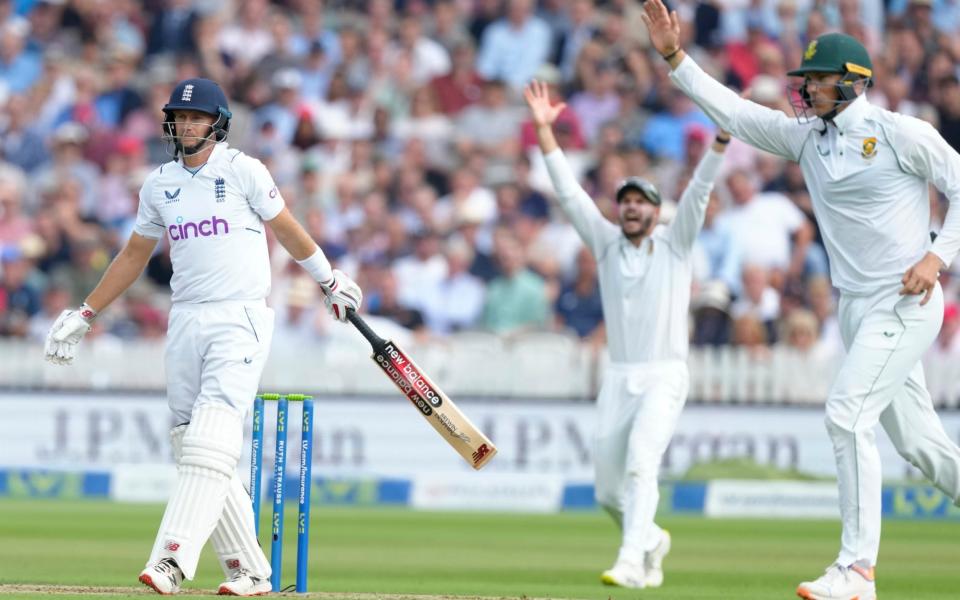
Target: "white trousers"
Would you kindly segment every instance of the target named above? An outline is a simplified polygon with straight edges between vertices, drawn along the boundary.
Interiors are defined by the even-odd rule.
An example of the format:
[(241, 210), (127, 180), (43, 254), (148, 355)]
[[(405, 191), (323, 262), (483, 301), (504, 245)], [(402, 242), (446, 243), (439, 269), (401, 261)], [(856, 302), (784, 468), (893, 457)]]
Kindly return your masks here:
[(596, 499), (601, 506), (608, 511), (622, 529), (622, 542), (618, 560), (641, 563), (645, 552), (651, 550), (660, 542), (660, 530), (654, 521), (659, 498), (657, 478), (662, 457), (671, 439), (688, 393), (689, 376), (686, 364), (680, 360), (638, 364), (612, 364), (607, 368), (598, 400), (598, 420), (594, 450)]
[(933, 408), (932, 400), (926, 388), (921, 358), (938, 334), (944, 311), (943, 293), (938, 283), (927, 305), (919, 306), (921, 296), (899, 296), (897, 287), (866, 296), (843, 296), (839, 308), (842, 336), (847, 353), (826, 402), (826, 425), (834, 447), (837, 466), (842, 528), (841, 547), (837, 562), (844, 566), (863, 559), (875, 566), (879, 550), (881, 523), (881, 464), (875, 440), (875, 427), (879, 420), (899, 453), (955, 501), (960, 497), (960, 448), (949, 438)]
[[(236, 434), (242, 439), (243, 424), (252, 405), (269, 351), (274, 324), (274, 313), (263, 301), (255, 302), (222, 302), (198, 304), (175, 304), (170, 313), (165, 360), (168, 402), (178, 424), (191, 424), (184, 429), (187, 436), (198, 425), (197, 416), (216, 408), (236, 415), (237, 423), (220, 420), (196, 435), (190, 450), (203, 452), (204, 444), (215, 442), (218, 434), (231, 435), (226, 425), (236, 425)], [(237, 457), (217, 453), (220, 480), (206, 471), (185, 474), (183, 464), (179, 465), (178, 486), (167, 506), (148, 564), (167, 556), (176, 557), (187, 579), (193, 578), (200, 550), (212, 532), (226, 572), (235, 564), (258, 574), (269, 572), (259, 547), (241, 547), (256, 545), (252, 512), (240, 513), (227, 497), (243, 487), (236, 472)], [(195, 523), (201, 515), (213, 512), (211, 523)], [(183, 497), (200, 488), (206, 490), (202, 497)], [(183, 442), (183, 454), (188, 450), (186, 437)], [(246, 564), (242, 564), (238, 557), (247, 557)], [(191, 486), (187, 492), (180, 489)]]
[(208, 403), (223, 403), (236, 409), (243, 419), (248, 414), (258, 389), (260, 378), (267, 359), (274, 327), (274, 311), (262, 301), (241, 302), (237, 301), (194, 304), (177, 303), (173, 307), (170, 314), (165, 355), (168, 402), (178, 425), (190, 422), (194, 407)]

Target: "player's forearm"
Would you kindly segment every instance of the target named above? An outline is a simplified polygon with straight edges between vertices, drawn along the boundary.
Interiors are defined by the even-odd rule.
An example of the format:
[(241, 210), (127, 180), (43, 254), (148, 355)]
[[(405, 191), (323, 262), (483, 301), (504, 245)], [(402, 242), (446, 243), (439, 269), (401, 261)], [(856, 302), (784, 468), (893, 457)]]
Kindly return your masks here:
[(294, 217), (286, 207), (276, 217), (268, 222), (281, 246), (297, 261), (305, 260), (316, 252), (318, 245)]
[(718, 126), (737, 135), (738, 133), (734, 128), (734, 115), (739, 105), (748, 101), (741, 98), (733, 91), (706, 73), (691, 59), (687, 60), (686, 54), (682, 50), (668, 61), (672, 69), (670, 75), (671, 80), (713, 120)]
[[(955, 260), (960, 250), (960, 176), (960, 156), (933, 126), (925, 122), (912, 118), (906, 117), (899, 120), (899, 125), (894, 131), (891, 146), (897, 150), (896, 155), (899, 166), (906, 172), (917, 176), (933, 184), (947, 199), (949, 203), (942, 227), (929, 250), (933, 254), (947, 267)], [(926, 195), (922, 201), (926, 204)]]
[(329, 284), (333, 278), (332, 266), (320, 247), (293, 216), (288, 209), (284, 208), (278, 216), (268, 222), (275, 234), (279, 243), (316, 281), (322, 284)]
[(540, 149), (545, 156), (551, 152), (559, 148), (559, 145), (552, 130), (552, 126), (548, 124), (535, 125), (536, 135)]
[(593, 250), (603, 235), (604, 226), (612, 226), (602, 214), (593, 200), (580, 185), (570, 166), (567, 162), (562, 150), (557, 148), (545, 156), (545, 161), (550, 178), (556, 192), (558, 204), (586, 245)]
[(142, 256), (136, 255), (126, 247), (115, 258), (108, 267), (98, 284), (86, 299), (85, 303), (99, 313), (106, 308), (134, 283), (143, 271), (149, 259), (149, 254)]
[(943, 225), (936, 239), (933, 243), (930, 251), (937, 256), (946, 267), (949, 267), (960, 251), (960, 206), (960, 201), (951, 201), (950, 205), (945, 216)]
[(809, 223), (804, 223), (802, 227), (797, 231), (790, 263), (790, 273), (797, 275), (801, 274), (804, 268), (809, 247), (812, 242), (814, 233), (813, 228)]
[(286, 206), (275, 218), (267, 222), (276, 236), (278, 241), (291, 256), (319, 283), (328, 283), (333, 277), (332, 267), (320, 247), (293, 216)]
[(568, 204), (572, 202), (581, 194), (585, 194), (563, 153), (556, 144), (550, 152), (544, 152), (544, 158), (548, 173), (562, 208), (566, 209)]
[(711, 150), (717, 153), (724, 153), (731, 140), (731, 135), (723, 130), (719, 131), (711, 145)]
[(672, 70), (676, 69), (682, 62), (685, 57), (687, 56), (684, 50), (681, 48), (676, 51), (676, 52), (669, 55), (668, 54), (669, 58), (666, 58), (667, 62)]
[(278, 241), (284, 248), (294, 259), (299, 261), (307, 258), (316, 252), (318, 245), (305, 230), (299, 227), (299, 231), (275, 231)]
[(704, 153), (680, 199), (675, 220), (670, 227), (671, 237), (683, 247), (691, 248), (704, 222), (706, 209), (713, 186), (723, 160), (722, 144), (719, 151), (712, 148)]

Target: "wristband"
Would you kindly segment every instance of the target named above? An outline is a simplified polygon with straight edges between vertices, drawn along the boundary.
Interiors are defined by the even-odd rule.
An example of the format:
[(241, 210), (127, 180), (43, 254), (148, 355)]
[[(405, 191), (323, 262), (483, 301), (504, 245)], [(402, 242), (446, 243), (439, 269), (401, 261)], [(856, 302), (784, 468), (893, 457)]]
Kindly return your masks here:
[(721, 145), (725, 145), (729, 144), (732, 138), (723, 139), (719, 136), (715, 136), (715, 142), (721, 144)]
[(83, 303), (78, 310), (80, 317), (89, 324), (96, 318), (98, 312), (91, 307), (87, 303)]
[(662, 58), (667, 61), (671, 59), (683, 49), (679, 47), (678, 48), (669, 54), (667, 55), (663, 55)]
[(332, 267), (322, 251), (318, 246), (316, 250), (310, 257), (305, 259), (296, 261), (319, 283), (325, 283), (331, 280), (333, 277)]

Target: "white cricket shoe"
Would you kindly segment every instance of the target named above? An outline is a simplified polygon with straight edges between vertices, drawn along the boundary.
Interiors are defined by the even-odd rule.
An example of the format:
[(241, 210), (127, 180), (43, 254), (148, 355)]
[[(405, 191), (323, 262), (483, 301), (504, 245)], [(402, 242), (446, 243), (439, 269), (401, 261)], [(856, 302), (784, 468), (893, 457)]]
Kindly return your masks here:
[(838, 564), (831, 565), (821, 577), (814, 581), (801, 583), (797, 589), (797, 595), (806, 600), (877, 600), (874, 569), (866, 565), (854, 563), (847, 568)]
[(162, 595), (170, 595), (175, 594), (180, 591), (180, 586), (184, 578), (182, 571), (173, 558), (165, 558), (156, 563), (145, 568), (141, 573), (139, 577), (140, 582)]
[(241, 569), (235, 573), (230, 580), (223, 583), (219, 586), (218, 595), (244, 596), (254, 596), (263, 595), (271, 592), (272, 588), (270, 580), (254, 577), (245, 570)]
[(644, 560), (645, 582), (645, 586), (652, 588), (659, 587), (663, 584), (664, 576), (662, 566), (663, 560), (670, 551), (671, 547), (671, 537), (668, 531), (661, 529), (661, 540), (655, 548), (645, 553)]
[(641, 589), (646, 586), (646, 580), (644, 570), (642, 565), (621, 560), (618, 560), (612, 568), (603, 572), (601, 577), (602, 584), (627, 588)]

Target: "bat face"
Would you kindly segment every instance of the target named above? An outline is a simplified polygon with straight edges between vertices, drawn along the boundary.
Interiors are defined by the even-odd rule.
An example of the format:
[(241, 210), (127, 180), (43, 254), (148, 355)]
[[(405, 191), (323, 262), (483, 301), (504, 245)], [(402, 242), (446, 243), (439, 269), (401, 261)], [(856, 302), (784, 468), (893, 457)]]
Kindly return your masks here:
[(374, 348), (373, 360), (378, 365), (428, 421), (457, 451), (474, 469), (481, 469), (496, 453), (496, 449), (492, 442), (470, 422), (448, 397), (436, 386), (408, 356), (391, 341), (386, 341)]

